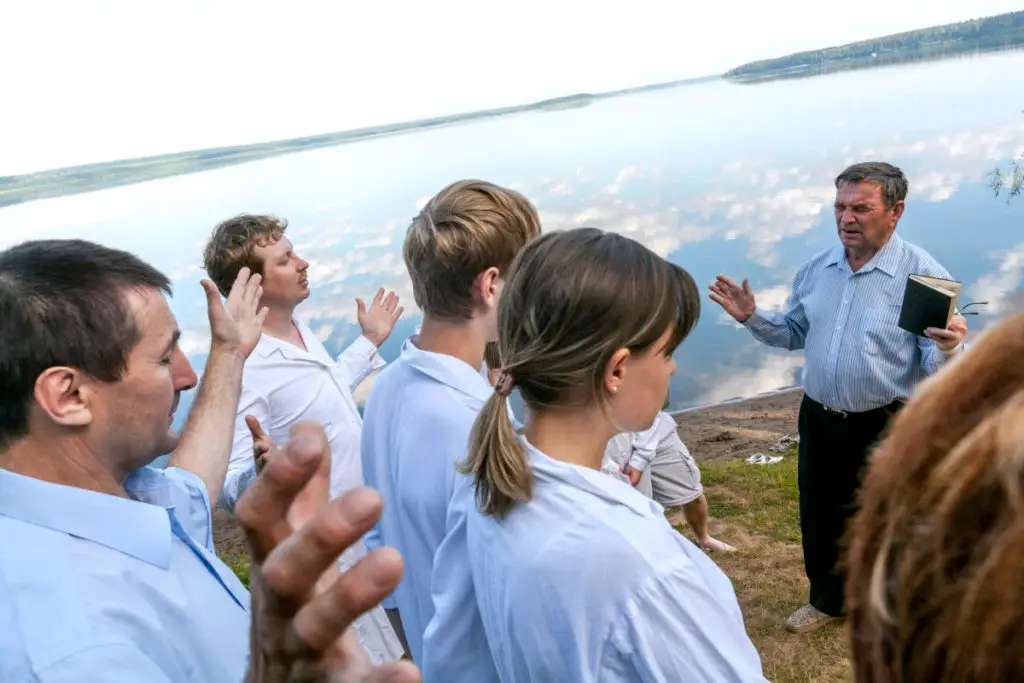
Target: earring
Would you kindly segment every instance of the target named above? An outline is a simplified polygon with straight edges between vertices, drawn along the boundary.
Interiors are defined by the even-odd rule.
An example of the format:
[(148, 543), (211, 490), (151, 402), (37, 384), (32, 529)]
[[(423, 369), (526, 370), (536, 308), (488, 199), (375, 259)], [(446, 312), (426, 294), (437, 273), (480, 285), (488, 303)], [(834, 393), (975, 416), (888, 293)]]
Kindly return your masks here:
[(618, 386), (616, 385), (611, 388), (612, 393), (617, 393), (618, 389)]

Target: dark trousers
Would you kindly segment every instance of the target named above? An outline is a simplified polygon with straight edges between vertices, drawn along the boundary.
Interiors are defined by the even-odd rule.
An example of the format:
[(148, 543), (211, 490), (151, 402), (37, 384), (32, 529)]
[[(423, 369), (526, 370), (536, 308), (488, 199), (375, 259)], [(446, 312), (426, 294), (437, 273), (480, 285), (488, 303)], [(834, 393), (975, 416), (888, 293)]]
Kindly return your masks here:
[(831, 616), (842, 616), (844, 612), (844, 577), (839, 564), (843, 536), (848, 522), (855, 511), (856, 498), (869, 455), (883, 433), (891, 417), (903, 406), (899, 403), (862, 413), (838, 413), (805, 396), (800, 408), (798, 426), (800, 440), (799, 445), (798, 480), (802, 542), (806, 574), (810, 582), (810, 605)]

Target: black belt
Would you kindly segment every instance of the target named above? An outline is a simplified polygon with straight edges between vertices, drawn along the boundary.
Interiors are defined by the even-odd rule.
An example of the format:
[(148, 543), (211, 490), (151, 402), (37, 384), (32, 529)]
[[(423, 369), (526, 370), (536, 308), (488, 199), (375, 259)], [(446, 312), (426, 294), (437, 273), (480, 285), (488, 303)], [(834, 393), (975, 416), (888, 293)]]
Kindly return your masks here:
[(843, 418), (872, 415), (880, 412), (884, 412), (891, 415), (897, 412), (904, 407), (905, 401), (901, 399), (894, 401), (889, 404), (871, 410), (855, 412), (836, 409), (816, 401), (805, 395), (808, 401), (816, 405), (826, 412)]

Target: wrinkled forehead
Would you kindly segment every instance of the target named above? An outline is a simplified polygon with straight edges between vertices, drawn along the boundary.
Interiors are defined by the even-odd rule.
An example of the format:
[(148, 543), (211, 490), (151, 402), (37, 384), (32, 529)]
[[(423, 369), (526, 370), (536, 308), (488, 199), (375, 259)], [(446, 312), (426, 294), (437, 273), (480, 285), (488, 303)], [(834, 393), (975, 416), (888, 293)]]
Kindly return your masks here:
[(840, 184), (837, 190), (836, 195), (837, 201), (842, 201), (846, 203), (861, 203), (882, 202), (882, 186), (878, 183), (871, 181), (861, 181), (859, 182), (849, 182)]

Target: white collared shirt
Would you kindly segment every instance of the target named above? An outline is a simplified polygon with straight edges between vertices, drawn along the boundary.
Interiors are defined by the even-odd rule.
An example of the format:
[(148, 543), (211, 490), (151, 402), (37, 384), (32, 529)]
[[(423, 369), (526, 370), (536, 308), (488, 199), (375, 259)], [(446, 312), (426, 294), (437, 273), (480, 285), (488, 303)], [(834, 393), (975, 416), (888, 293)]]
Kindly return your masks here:
[[(503, 521), (481, 514), (472, 499), (471, 483), (461, 484), (451, 507), (453, 518), (464, 504), (464, 523), (453, 528), (434, 560), (438, 568), (468, 563), (476, 600), (450, 599), (466, 590), (439, 580), (434, 597), (438, 610), (427, 632), (423, 665), (425, 683), (461, 680), (459, 670), (492, 670), (496, 675), (480, 679), (519, 683), (546, 682), (660, 683), (665, 681), (764, 682), (759, 656), (744, 629), (742, 616), (730, 580), (706, 555), (669, 525), (660, 506), (622, 482), (597, 471), (552, 460), (521, 438), (534, 476), (532, 501), (516, 505)], [(465, 638), (465, 630), (475, 621), (481, 624), (491, 651), (479, 647), (480, 638)]]
[[(445, 534), (448, 505), (457, 480), (464, 478), (456, 471), (456, 463), (466, 457), (469, 434), (479, 411), (494, 391), (479, 370), (454, 357), (417, 349), (414, 336), (404, 343), (401, 357), (384, 370), (376, 380), (364, 410), (362, 461), (367, 484), (378, 489), (385, 505), (375, 533), (368, 534), (367, 543), (371, 548), (381, 544), (396, 548), (403, 556), (406, 570), (393, 596), (405, 630), (411, 655), (416, 662), (422, 661), (422, 636), (433, 613), (430, 585), (435, 553)], [(478, 679), (460, 676), (452, 681)]]
[(335, 361), (305, 323), (294, 320), (306, 349), (274, 337), (264, 334), (245, 364), (233, 445), (222, 501), (230, 511), (254, 477), (254, 469), (251, 434), (245, 422), (246, 414), (256, 417), (270, 437), (279, 445), (287, 441), (291, 429), (297, 422), (309, 420), (322, 425), (332, 450), (331, 495), (335, 497), (363, 483), (359, 450), (361, 422), (352, 391), (375, 370), (385, 364), (375, 345), (363, 336), (358, 337)]
[[(274, 442), (280, 445), (287, 441), (291, 428), (299, 421), (313, 421), (323, 426), (331, 451), (330, 495), (333, 499), (364, 483), (361, 460), (359, 455), (362, 423), (351, 392), (376, 369), (384, 365), (376, 346), (361, 335), (335, 361), (305, 323), (294, 320), (306, 349), (265, 334), (245, 364), (233, 446), (222, 501), (229, 510), (255, 477), (251, 434), (245, 422), (246, 414), (255, 416)], [(358, 618), (353, 625), (356, 637), (374, 664), (397, 660), (404, 652), (382, 608), (378, 606)], [(368, 551), (361, 540), (346, 549), (339, 559), (340, 570), (345, 571), (361, 559)]]

